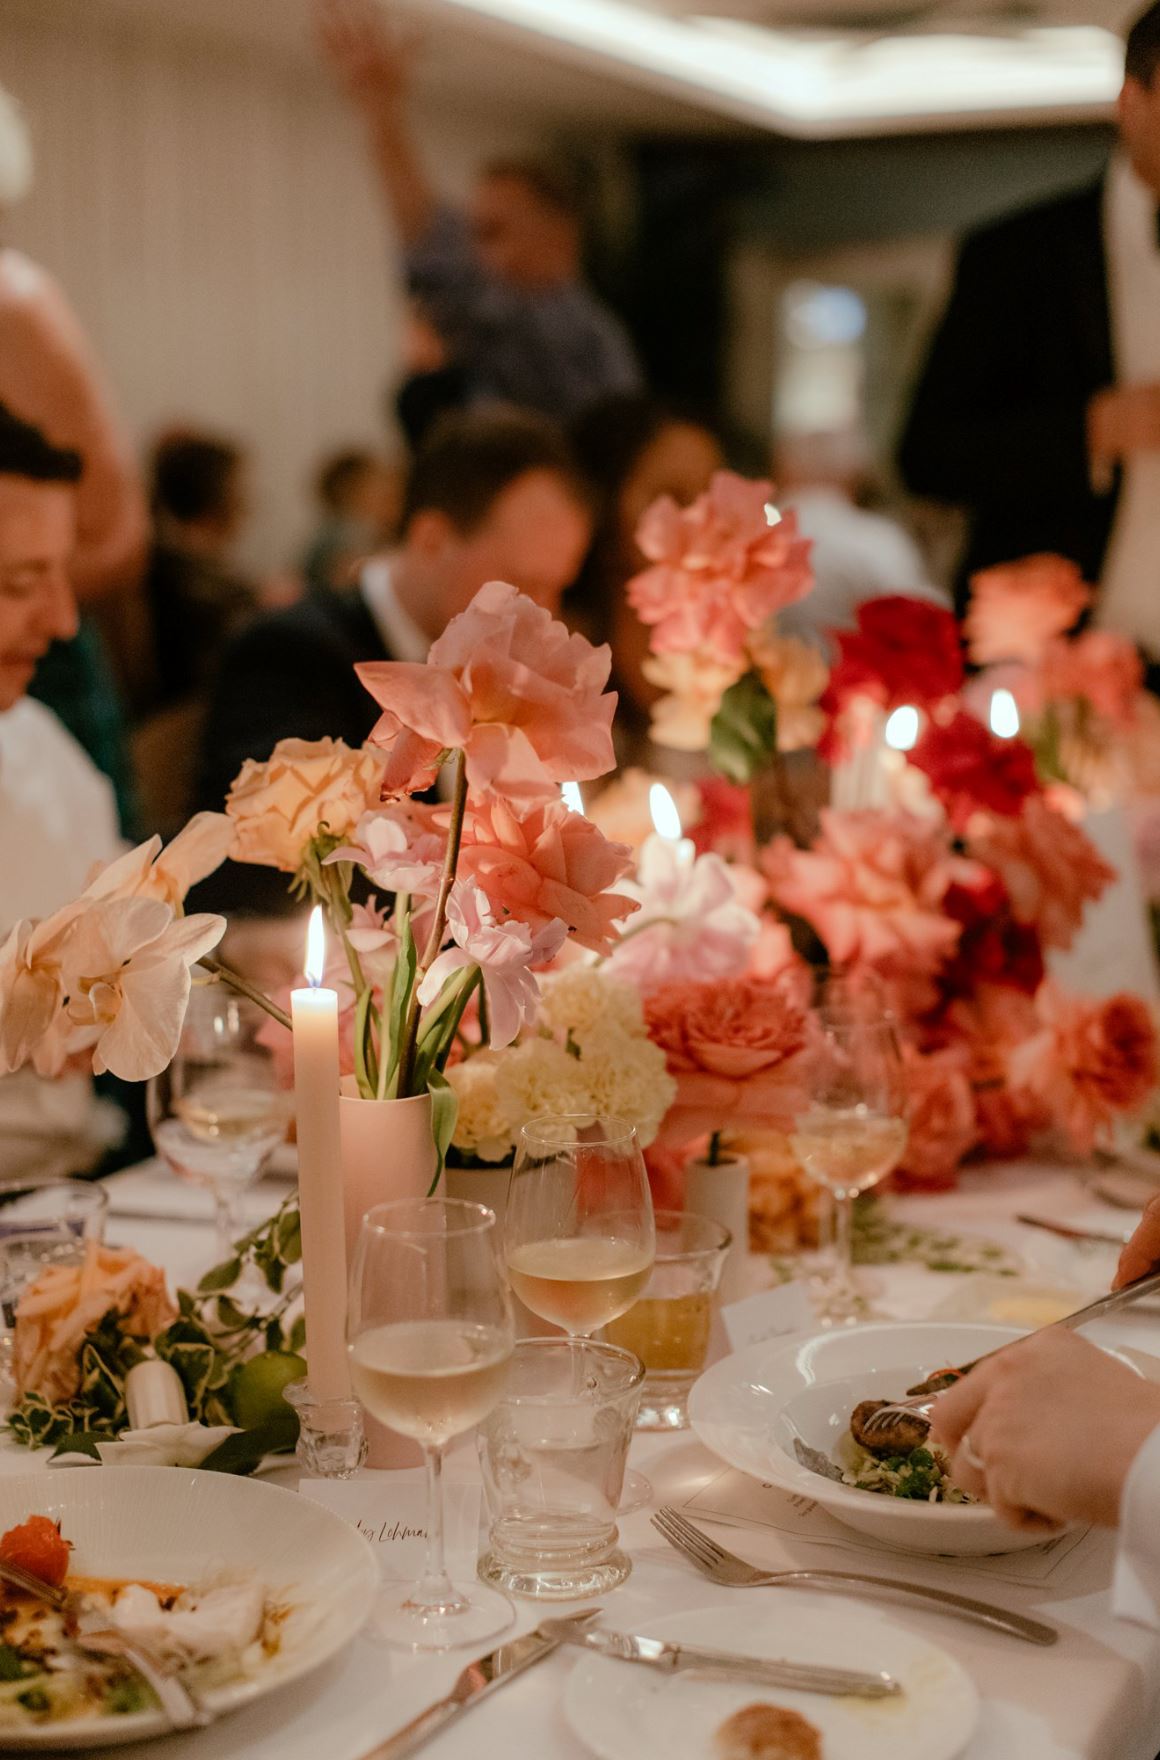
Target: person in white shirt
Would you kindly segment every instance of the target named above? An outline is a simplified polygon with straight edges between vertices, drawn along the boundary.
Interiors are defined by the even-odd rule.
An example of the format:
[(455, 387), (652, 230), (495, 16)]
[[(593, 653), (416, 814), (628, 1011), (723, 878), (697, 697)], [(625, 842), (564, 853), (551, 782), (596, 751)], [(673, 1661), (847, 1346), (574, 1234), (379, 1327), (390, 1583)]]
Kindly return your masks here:
[[(76, 485), (83, 469), (79, 453), (53, 446), (43, 434), (0, 404), (0, 852), (0, 939), (23, 917), (47, 915), (81, 891), (94, 865), (112, 859), (120, 850), (113, 788), (51, 711), (26, 695), (38, 662), (53, 641), (75, 635), (78, 616), (69, 574), (76, 538)], [(86, 1170), (109, 1144), (110, 1132), (87, 1075), (46, 1082), (24, 1070), (0, 1081), (0, 1177), (47, 1177)]]

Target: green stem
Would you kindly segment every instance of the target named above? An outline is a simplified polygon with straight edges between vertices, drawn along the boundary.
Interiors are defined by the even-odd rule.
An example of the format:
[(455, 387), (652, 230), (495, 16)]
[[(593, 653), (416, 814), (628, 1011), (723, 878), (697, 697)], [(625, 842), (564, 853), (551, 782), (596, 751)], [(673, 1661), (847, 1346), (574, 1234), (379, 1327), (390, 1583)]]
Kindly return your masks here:
[(418, 993), (423, 978), (441, 950), (446, 930), (446, 909), (457, 868), (467, 803), (467, 784), (464, 752), (458, 749), (451, 760), (454, 779), (446, 850), (434, 918), (426, 947), (416, 973), (405, 1019), (396, 1090), (400, 1098), (411, 1097), (420, 1011)]
[(291, 1017), (248, 981), (211, 955), (207, 954), (202, 956), (198, 964), (214, 977), (254, 1003), (287, 1030), (292, 1030)]
[(715, 1131), (711, 1134), (707, 1159), (710, 1166), (718, 1166), (722, 1160), (721, 1151), (721, 1131)]

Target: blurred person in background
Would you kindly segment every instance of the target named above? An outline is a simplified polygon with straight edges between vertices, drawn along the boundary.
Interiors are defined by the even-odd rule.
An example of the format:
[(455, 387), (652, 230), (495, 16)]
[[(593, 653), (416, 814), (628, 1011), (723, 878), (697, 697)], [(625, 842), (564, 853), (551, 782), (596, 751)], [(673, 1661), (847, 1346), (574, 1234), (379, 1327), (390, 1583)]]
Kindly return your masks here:
[[(21, 919), (47, 916), (84, 890), (94, 864), (111, 860), (121, 851), (113, 787), (51, 710), (27, 694), (37, 667), (52, 644), (74, 639), (79, 619), (71, 584), (83, 466), (78, 452), (56, 446), (39, 430), (0, 404), (0, 849), (0, 943)], [(88, 1170), (120, 1131), (119, 1115), (98, 1105), (88, 1075), (67, 1075), (51, 1082), (25, 1070), (0, 1078), (0, 1177), (53, 1177)]]
[(596, 526), (582, 574), (565, 602), (569, 620), (595, 643), (610, 643), (614, 659), (610, 684), (620, 695), (614, 732), (620, 763), (671, 770), (673, 755), (650, 746), (649, 709), (661, 693), (644, 677), (643, 666), (649, 654), (649, 630), (628, 603), (625, 591), (629, 579), (648, 564), (636, 543), (636, 530), (644, 513), (660, 496), (669, 495), (683, 508), (708, 488), (713, 473), (725, 465), (719, 442), (707, 428), (643, 394), (607, 398), (584, 413), (572, 426), (571, 435), (577, 459), (595, 494)]
[(1038, 552), (1063, 553), (1100, 587), (1095, 620), (1132, 638), (1160, 659), (1160, 240), (1156, 231), (1160, 187), (1160, 0), (1155, 2), (1130, 28), (1117, 115), (1119, 143), (1101, 182), (1012, 216), (969, 236), (962, 247), (951, 297), (918, 387), (899, 455), (903, 474), (912, 492), (959, 505), (968, 511), (970, 528), (963, 581), (975, 570)]
[[(144, 497), (131, 449), (93, 349), (63, 290), (42, 266), (10, 247), (0, 248), (0, 400), (82, 457), (84, 469), (76, 493), (76, 541), (70, 565), (73, 587), (85, 611), (100, 615), (116, 631), (128, 603), (135, 600), (146, 548), (147, 522)], [(122, 823), (129, 827), (135, 812), (117, 683), (93, 616), (85, 616), (69, 640), (53, 644), (42, 660), (31, 690), (56, 712), (116, 787)], [(32, 182), (32, 154), (23, 118), (11, 97), (0, 89), (0, 220), (27, 192)]]
[(319, 522), (299, 564), (308, 591), (320, 593), (349, 591), (355, 587), (360, 566), (395, 535), (402, 491), (400, 474), (376, 453), (361, 449), (346, 449), (332, 455), (322, 462), (315, 479), (315, 493), (320, 513)]
[(237, 571), (231, 559), (248, 514), (247, 468), (241, 448), (226, 439), (190, 431), (175, 431), (157, 442), (151, 462), (151, 484), (155, 534), (145, 582), (154, 637), (153, 707), (164, 707), (204, 692), (215, 675), (226, 643), (257, 607), (256, 587)]
[(341, 83), (366, 124), (374, 165), (405, 254), (408, 288), (447, 352), (430, 370), (462, 374), (461, 392), (468, 404), (493, 401), (534, 409), (566, 422), (602, 396), (638, 389), (642, 376), (625, 328), (583, 280), (580, 203), (572, 182), (551, 165), (516, 159), (492, 162), (481, 171), (467, 215), (441, 204), (423, 166), (408, 115), (410, 55), (376, 0), (316, 0), (322, 42)]
[[(353, 671), (357, 662), (388, 659), (422, 663), (432, 642), (488, 580), (506, 580), (554, 613), (579, 570), (592, 532), (586, 492), (562, 434), (543, 418), (519, 411), (482, 410), (444, 417), (414, 461), (407, 485), (396, 547), (364, 565), (355, 593), (309, 596), (287, 611), (257, 620), (228, 648), (215, 689), (204, 734), (199, 802), (219, 809), (247, 757), (263, 761), (281, 738), (339, 738), (354, 748), (365, 742), (380, 711)], [(277, 914), (292, 908), (283, 877), (273, 871), (227, 863), (198, 894), (198, 907)]]

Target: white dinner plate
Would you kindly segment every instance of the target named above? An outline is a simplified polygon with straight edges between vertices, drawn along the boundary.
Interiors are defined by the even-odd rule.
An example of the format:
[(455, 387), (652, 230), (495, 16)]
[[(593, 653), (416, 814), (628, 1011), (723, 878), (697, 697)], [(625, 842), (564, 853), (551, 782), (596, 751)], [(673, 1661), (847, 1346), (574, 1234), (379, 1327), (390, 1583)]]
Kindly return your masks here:
[[(322, 1506), (286, 1490), (230, 1475), (170, 1468), (87, 1467), (0, 1478), (0, 1533), (36, 1513), (60, 1522), (63, 1536), (73, 1544), (72, 1571), (96, 1577), (129, 1577), (199, 1586), (225, 1574), (253, 1576), (273, 1598), (289, 1607), (279, 1650), (252, 1678), (203, 1692), (203, 1703), (216, 1714), (228, 1713), (284, 1686), (327, 1661), (354, 1639), (366, 1620), (378, 1588), (379, 1573), (372, 1547), (355, 1529)], [(101, 1717), (0, 1732), (0, 1751), (51, 1751), (112, 1746), (164, 1733), (169, 1726), (158, 1711)], [(229, 1753), (229, 1737), (223, 1730), (221, 1754)]]
[[(940, 1368), (969, 1362), (1023, 1335), (1019, 1328), (945, 1321), (865, 1324), (786, 1340), (763, 1341), (714, 1364), (695, 1384), (689, 1402), (690, 1423), (700, 1440), (723, 1461), (759, 1480), (814, 1501), (845, 1524), (890, 1545), (928, 1554), (965, 1556), (1008, 1552), (1043, 1543), (1043, 1532), (1006, 1528), (987, 1506), (911, 1501), (872, 1493), (828, 1479), (802, 1464), (794, 1451), (797, 1440), (832, 1460), (856, 1403), (869, 1398), (896, 1398)], [(1127, 1353), (1109, 1350), (1136, 1373), (1141, 1370)]]
[(843, 1666), (870, 1672), (885, 1669), (903, 1685), (904, 1697), (877, 1701), (822, 1696), (741, 1683), (723, 1683), (695, 1675), (676, 1676), (587, 1654), (576, 1664), (566, 1688), (565, 1715), (574, 1732), (599, 1760), (716, 1760), (714, 1734), (724, 1721), (745, 1706), (764, 1702), (796, 1711), (814, 1725), (821, 1737), (825, 1760), (953, 1760), (969, 1742), (979, 1720), (978, 1694), (969, 1676), (947, 1652), (887, 1620), (875, 1610), (833, 1598), (799, 1595), (758, 1600), (756, 1591), (743, 1599), (647, 1623), (648, 1635), (760, 1657)]

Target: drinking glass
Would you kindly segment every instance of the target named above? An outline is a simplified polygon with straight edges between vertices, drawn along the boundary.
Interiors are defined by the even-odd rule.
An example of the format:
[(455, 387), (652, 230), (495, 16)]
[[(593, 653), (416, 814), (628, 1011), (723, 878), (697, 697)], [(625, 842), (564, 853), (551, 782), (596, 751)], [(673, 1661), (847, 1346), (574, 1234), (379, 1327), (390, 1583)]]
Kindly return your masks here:
[(77, 1177), (66, 1177), (39, 1182), (16, 1179), (0, 1181), (0, 1238), (15, 1234), (34, 1233), (64, 1225), (80, 1240), (104, 1241), (109, 1200), (108, 1189), (101, 1183)]
[(479, 1642), (506, 1628), (514, 1616), (510, 1602), (490, 1590), (468, 1592), (452, 1583), (444, 1565), (442, 1463), (445, 1445), (483, 1419), (501, 1397), (515, 1337), (511, 1306), (499, 1256), (494, 1213), (481, 1205), (433, 1197), (375, 1206), (363, 1218), (351, 1278), (348, 1341), (352, 1386), (361, 1404), (374, 1418), (424, 1446), (428, 1488), (427, 1549), (424, 1573), (402, 1601), (386, 1591), (374, 1623), (385, 1641), (413, 1650), (443, 1650)]
[(703, 1369), (708, 1351), (715, 1298), (732, 1240), (730, 1232), (719, 1222), (687, 1212), (663, 1210), (655, 1212), (656, 1252), (651, 1276), (639, 1300), (605, 1328), (605, 1339), (639, 1357), (645, 1372), (636, 1427), (642, 1430), (675, 1430), (688, 1428), (687, 1402), (690, 1390)]
[(0, 1376), (11, 1381), (17, 1307), (26, 1290), (52, 1265), (79, 1265), (85, 1256), (85, 1243), (69, 1225), (63, 1222), (55, 1225), (37, 1225), (27, 1233), (9, 1232), (0, 1241), (0, 1316), (3, 1322), (3, 1332), (0, 1338)]
[(148, 1084), (147, 1114), (156, 1149), (179, 1178), (212, 1191), (221, 1257), (231, 1257), (234, 1242), (243, 1231), (240, 1213), (244, 1195), (272, 1151), (283, 1141), (290, 1113), (289, 1097), (279, 1085), (272, 1051), (260, 1041), (259, 1031), (269, 1018), (256, 1005), (216, 984), (193, 987), (177, 1051), (169, 1067)]
[(796, 1116), (789, 1142), (805, 1173), (834, 1195), (834, 1238), (829, 1264), (812, 1288), (822, 1322), (847, 1324), (865, 1316), (866, 1308), (854, 1282), (852, 1268), (852, 1220), (854, 1200), (889, 1174), (899, 1163), (907, 1141), (907, 1105), (903, 1061), (895, 1021), (875, 991), (836, 980), (822, 985), (813, 1012), (813, 1035), (805, 1056), (805, 1099)]
[(644, 1371), (637, 1356), (602, 1341), (557, 1338), (521, 1339), (515, 1346), (505, 1391), (480, 1428), (478, 1446), (490, 1522), (489, 1548), (479, 1562), (480, 1579), (514, 1594), (534, 1599), (566, 1600), (609, 1592), (630, 1574), (630, 1561), (620, 1548), (616, 1517)]

